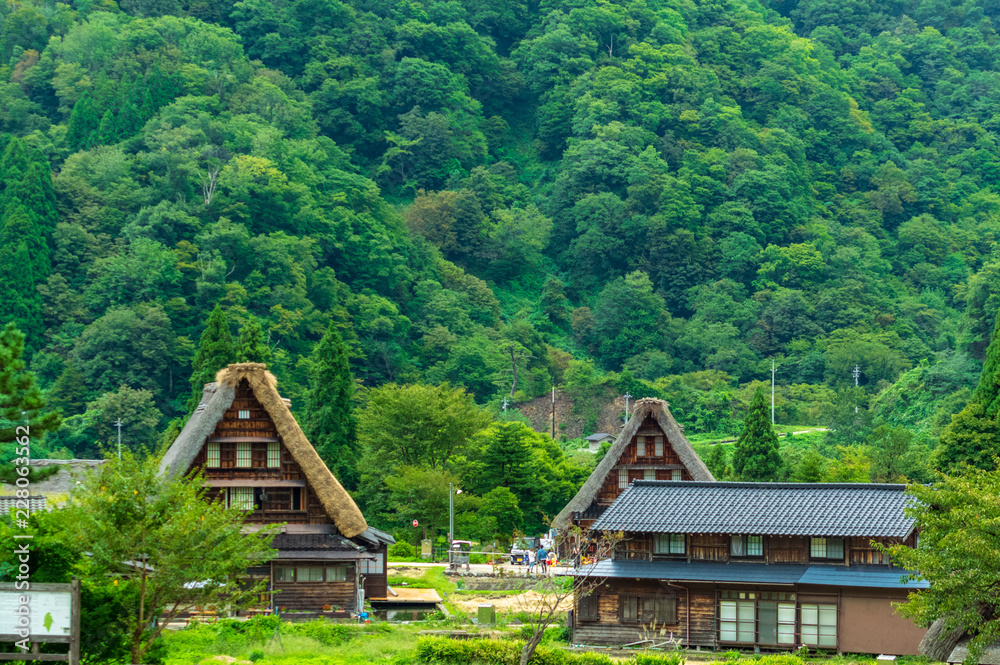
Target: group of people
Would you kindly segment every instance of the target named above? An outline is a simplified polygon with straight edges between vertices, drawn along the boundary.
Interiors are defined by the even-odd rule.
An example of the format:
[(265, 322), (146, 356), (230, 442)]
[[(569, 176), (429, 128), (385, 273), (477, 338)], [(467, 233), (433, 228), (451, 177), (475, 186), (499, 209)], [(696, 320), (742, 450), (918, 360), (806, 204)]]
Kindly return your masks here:
[(536, 549), (529, 549), (527, 553), (527, 574), (532, 575), (536, 566), (541, 574), (548, 574), (549, 568), (555, 566), (558, 560), (558, 556), (554, 549), (547, 549), (543, 546)]

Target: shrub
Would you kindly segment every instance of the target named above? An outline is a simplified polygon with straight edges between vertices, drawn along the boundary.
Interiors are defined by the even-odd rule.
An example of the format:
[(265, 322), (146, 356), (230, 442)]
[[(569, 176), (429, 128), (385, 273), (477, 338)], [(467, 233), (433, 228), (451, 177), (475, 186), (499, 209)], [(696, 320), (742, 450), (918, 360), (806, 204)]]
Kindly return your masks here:
[(636, 665), (682, 665), (686, 660), (678, 653), (659, 654), (655, 653), (638, 653), (635, 658)]
[(257, 649), (257, 650), (252, 651), (249, 655), (247, 659), (251, 661), (256, 663), (257, 661), (261, 660), (265, 657), (265, 653), (261, 650)]
[(392, 557), (408, 559), (416, 558), (418, 554), (417, 548), (405, 541), (399, 541), (388, 548), (388, 555)]

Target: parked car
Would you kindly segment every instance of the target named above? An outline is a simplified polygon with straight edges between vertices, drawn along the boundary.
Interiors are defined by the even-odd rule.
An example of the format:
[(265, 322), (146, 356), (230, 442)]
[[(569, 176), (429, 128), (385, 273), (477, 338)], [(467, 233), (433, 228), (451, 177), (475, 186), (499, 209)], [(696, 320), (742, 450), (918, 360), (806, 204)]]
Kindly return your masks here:
[(528, 551), (534, 547), (531, 539), (520, 539), (513, 542), (510, 554), (510, 559), (512, 564), (519, 565), (527, 565), (528, 559)]

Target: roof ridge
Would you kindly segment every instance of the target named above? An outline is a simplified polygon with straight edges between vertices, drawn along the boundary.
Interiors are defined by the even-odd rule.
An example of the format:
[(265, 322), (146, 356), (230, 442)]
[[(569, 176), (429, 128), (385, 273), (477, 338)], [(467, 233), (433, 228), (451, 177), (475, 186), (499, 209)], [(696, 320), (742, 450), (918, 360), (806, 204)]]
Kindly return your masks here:
[(661, 480), (640, 480), (636, 479), (629, 484), (636, 486), (711, 487), (744, 488), (781, 489), (884, 489), (902, 491), (906, 489), (907, 484), (875, 483), (809, 483), (775, 482), (727, 481), (683, 481)]

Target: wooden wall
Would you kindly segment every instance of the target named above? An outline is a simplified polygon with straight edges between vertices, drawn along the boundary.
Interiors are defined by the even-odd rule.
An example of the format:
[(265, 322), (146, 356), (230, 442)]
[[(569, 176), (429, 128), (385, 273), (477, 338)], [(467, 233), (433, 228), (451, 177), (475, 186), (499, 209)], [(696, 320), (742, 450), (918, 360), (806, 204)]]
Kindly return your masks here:
[[(308, 485), (305, 475), (283, 443), (269, 415), (253, 394), (247, 381), (243, 379), (237, 387), (234, 402), (217, 425), (209, 440), (218, 440), (220, 451), (220, 468), (205, 468), (207, 461), (207, 441), (194, 460), (190, 469), (203, 470), (207, 481), (247, 481), (266, 488), (267, 482), (276, 480), (301, 482), (303, 486), (299, 490), (299, 511), (292, 510), (292, 487), (271, 487), (267, 489), (268, 500), (260, 503), (260, 507), (252, 512), (247, 522), (256, 523), (327, 524), (331, 522), (322, 505)], [(235, 467), (237, 442), (251, 442), (251, 467)], [(270, 441), (278, 441), (280, 450), (280, 468), (267, 468), (267, 448)], [(217, 499), (223, 495), (220, 489), (210, 489), (208, 498)], [(238, 418), (240, 410), (249, 411), (250, 419)]]
[(274, 605), (279, 608), (286, 607), (291, 610), (319, 611), (327, 604), (334, 606), (338, 605), (345, 611), (354, 611), (356, 602), (355, 583), (349, 582), (275, 582)]

